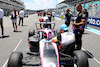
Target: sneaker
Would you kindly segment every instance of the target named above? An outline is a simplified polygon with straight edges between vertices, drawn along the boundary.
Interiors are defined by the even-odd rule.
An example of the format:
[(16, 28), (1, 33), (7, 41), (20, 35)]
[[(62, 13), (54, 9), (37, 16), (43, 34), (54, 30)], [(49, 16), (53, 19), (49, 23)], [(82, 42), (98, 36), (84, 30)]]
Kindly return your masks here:
[(0, 33), (0, 38), (3, 38), (4, 36), (5, 35), (1, 35)]
[(15, 31), (17, 32), (17, 28)]
[(12, 32), (17, 32), (15, 30)]

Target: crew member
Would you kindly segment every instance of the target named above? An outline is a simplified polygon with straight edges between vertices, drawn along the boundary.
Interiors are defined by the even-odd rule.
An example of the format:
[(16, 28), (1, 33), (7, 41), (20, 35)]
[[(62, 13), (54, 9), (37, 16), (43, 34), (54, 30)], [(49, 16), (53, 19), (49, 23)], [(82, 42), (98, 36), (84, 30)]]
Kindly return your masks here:
[(76, 22), (75, 20), (73, 24), (72, 22), (74, 31), (75, 34), (76, 44), (77, 45), (76, 49), (79, 50), (81, 49), (82, 45), (82, 35), (84, 26), (83, 28), (84, 24), (85, 26), (86, 18), (86, 14), (82, 11), (82, 7), (81, 4), (77, 4), (76, 7), (76, 8), (79, 13), (77, 17)]

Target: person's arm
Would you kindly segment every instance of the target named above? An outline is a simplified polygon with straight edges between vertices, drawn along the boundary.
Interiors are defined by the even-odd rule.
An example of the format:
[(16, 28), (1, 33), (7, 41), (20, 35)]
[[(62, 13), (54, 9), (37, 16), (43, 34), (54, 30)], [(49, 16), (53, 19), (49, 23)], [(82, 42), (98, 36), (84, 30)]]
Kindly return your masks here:
[(13, 11), (12, 11), (10, 15), (14, 14), (13, 13)]
[(52, 37), (51, 42), (57, 42), (58, 41), (57, 36), (53, 38)]
[(21, 11), (20, 10), (19, 15), (21, 15)]
[(87, 20), (89, 16), (87, 11), (87, 18), (86, 18)]
[(81, 19), (81, 22), (79, 23), (77, 23), (75, 22), (71, 24), (75, 25), (85, 25), (86, 19)]
[(80, 23), (75, 23), (77, 22), (71, 24), (76, 25), (85, 25), (86, 19), (86, 14), (84, 14), (83, 13), (82, 18)]
[(66, 13), (64, 18), (66, 19)]
[(4, 16), (4, 12), (3, 10), (3, 15), (1, 16)]

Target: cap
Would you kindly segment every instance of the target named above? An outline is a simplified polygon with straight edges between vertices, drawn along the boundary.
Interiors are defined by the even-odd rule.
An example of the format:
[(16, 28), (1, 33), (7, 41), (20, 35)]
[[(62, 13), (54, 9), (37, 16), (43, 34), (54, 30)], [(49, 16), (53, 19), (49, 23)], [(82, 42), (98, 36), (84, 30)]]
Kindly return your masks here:
[(67, 30), (68, 30), (68, 28), (66, 24), (62, 24), (60, 27), (60, 29)]

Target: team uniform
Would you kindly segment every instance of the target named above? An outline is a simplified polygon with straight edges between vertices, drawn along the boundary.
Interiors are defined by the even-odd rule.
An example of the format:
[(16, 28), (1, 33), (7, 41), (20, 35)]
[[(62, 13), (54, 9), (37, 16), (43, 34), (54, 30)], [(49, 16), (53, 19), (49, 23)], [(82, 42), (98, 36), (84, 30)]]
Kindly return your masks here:
[[(82, 46), (82, 35), (84, 27), (84, 25), (80, 24), (81, 25), (77, 25), (73, 26), (74, 33), (75, 33), (76, 42), (77, 46), (76, 49), (80, 50)], [(76, 22), (76, 23), (80, 23), (81, 21), (81, 19), (86, 19), (86, 14), (84, 12), (80, 11), (77, 17)]]
[(68, 12), (65, 14), (66, 19), (65, 17), (65, 23), (68, 27), (70, 25), (70, 21), (71, 17), (72, 14)]
[(60, 44), (61, 48), (60, 52), (70, 55), (72, 55), (73, 52), (75, 47), (75, 35), (71, 32), (65, 32), (63, 33), (62, 33), (56, 37), (54, 37), (54, 42), (60, 41)]
[(20, 26), (20, 22), (22, 19), (22, 27), (23, 25), (23, 21), (25, 12), (22, 10), (18, 13), (20, 14), (19, 24)]

